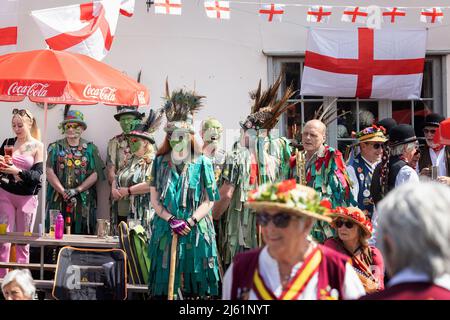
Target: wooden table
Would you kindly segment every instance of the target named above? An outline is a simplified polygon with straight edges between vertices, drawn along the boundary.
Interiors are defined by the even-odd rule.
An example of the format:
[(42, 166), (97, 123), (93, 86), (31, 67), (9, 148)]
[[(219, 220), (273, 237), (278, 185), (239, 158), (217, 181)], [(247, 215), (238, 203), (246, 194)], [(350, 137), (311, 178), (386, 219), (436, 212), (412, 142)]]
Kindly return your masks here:
[[(5, 235), (0, 235), (0, 243), (30, 244), (32, 246), (36, 246), (41, 247), (40, 262), (39, 266), (40, 272), (40, 279), (43, 280), (44, 274), (44, 269), (53, 268), (44, 264), (44, 246), (68, 246), (90, 248), (100, 248), (105, 249), (120, 248), (120, 244), (118, 238), (106, 237), (108, 238), (99, 238), (95, 235), (64, 235), (62, 239), (58, 240), (49, 234), (45, 234), (41, 237), (37, 234), (25, 235), (21, 232), (10, 232)], [(16, 264), (6, 263), (0, 263), (0, 267), (8, 267), (16, 266)], [(31, 266), (35, 264), (28, 264)], [(23, 265), (27, 267), (27, 264)]]

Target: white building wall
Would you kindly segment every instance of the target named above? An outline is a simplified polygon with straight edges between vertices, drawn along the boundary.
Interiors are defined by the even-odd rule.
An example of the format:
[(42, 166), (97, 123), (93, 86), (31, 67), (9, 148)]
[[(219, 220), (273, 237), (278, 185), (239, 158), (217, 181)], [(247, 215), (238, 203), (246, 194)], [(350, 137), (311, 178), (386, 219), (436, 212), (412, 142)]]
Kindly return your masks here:
[[(249, 91), (255, 89), (259, 80), (265, 85), (269, 82), (266, 52), (301, 54), (305, 51), (306, 35), (306, 8), (288, 7), (283, 23), (269, 23), (261, 21), (257, 14), (257, 6), (249, 5), (231, 5), (231, 20), (219, 21), (206, 18), (202, 0), (183, 0), (183, 16), (154, 15), (153, 8), (147, 14), (145, 1), (137, 0), (134, 17), (130, 18), (120, 17), (116, 35), (111, 52), (103, 61), (135, 77), (142, 69), (142, 83), (148, 87), (151, 97), (150, 108), (161, 107), (165, 77), (169, 78), (170, 87), (174, 89), (182, 87), (195, 88), (198, 93), (206, 96), (206, 107), (195, 119), (199, 121), (209, 116), (217, 117), (227, 129), (234, 130), (232, 136), (227, 138), (226, 145), (230, 146), (239, 129), (238, 122), (246, 117), (250, 106)], [(19, 50), (45, 49), (45, 43), (29, 12), (33, 10), (86, 2), (81, 0), (20, 0), (19, 41)], [(113, 116), (115, 108), (97, 105), (93, 106), (74, 107), (84, 112), (89, 126), (83, 137), (95, 142), (100, 150), (102, 157), (106, 158), (106, 145), (109, 138), (121, 131)], [(428, 48), (430, 52), (450, 52), (449, 26), (430, 29)], [(332, 5), (393, 5), (392, 1), (331, 0), (323, 1), (281, 0), (276, 3), (318, 3)], [(62, 118), (63, 106), (57, 106), (48, 113), (48, 140), (53, 141), (60, 137), (57, 127)], [(0, 127), (0, 139), (12, 136), (12, 131), (9, 124), (13, 104), (2, 103), (0, 118), (4, 120), (4, 125)], [(99, 217), (108, 217), (108, 184), (104, 182), (99, 184)], [(420, 6), (431, 6), (443, 1), (415, 0), (395, 1), (395, 5)], [(30, 102), (26, 101), (16, 105), (29, 108), (37, 118), (39, 125), (43, 127), (43, 111)], [(415, 9), (403, 27), (423, 26), (419, 21), (419, 10)], [(340, 21), (340, 8), (335, 11), (329, 27), (350, 27)], [(162, 131), (157, 134), (157, 140), (162, 141)], [(450, 58), (447, 58), (447, 70), (450, 65)], [(449, 89), (450, 81), (446, 81), (446, 85)], [(446, 21), (450, 24), (450, 15)]]

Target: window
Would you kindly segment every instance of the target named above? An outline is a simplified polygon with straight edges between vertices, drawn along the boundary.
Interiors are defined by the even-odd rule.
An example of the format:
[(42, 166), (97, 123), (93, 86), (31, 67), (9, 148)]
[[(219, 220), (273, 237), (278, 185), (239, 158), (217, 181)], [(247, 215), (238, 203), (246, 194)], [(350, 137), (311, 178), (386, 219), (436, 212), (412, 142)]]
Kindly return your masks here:
[(272, 65), (273, 75), (272, 79), (276, 79), (281, 72), (285, 77), (281, 90), (285, 90), (291, 83), (297, 92), (289, 102), (295, 105), (284, 114), (281, 123), (281, 131), (287, 138), (298, 138), (304, 123), (313, 118), (315, 113), (321, 105), (336, 104), (338, 116), (328, 127), (328, 143), (344, 152), (346, 147), (354, 141), (351, 136), (352, 131), (356, 132), (383, 118), (392, 117), (399, 123), (406, 123), (411, 124), (415, 127), (417, 136), (423, 135), (421, 129), (425, 114), (432, 112), (443, 113), (442, 82), (442, 56), (430, 56), (426, 58), (421, 96), (421, 100), (404, 100), (400, 101), (365, 99), (338, 98), (314, 96), (300, 96), (300, 90), (304, 59), (299, 57), (286, 58), (282, 57), (272, 57), (269, 61)]

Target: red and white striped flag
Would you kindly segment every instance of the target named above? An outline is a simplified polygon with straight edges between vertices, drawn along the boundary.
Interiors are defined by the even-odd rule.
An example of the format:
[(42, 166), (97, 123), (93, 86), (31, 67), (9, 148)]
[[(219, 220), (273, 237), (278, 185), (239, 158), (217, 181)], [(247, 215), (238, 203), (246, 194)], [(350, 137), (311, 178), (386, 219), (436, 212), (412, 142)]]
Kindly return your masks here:
[(320, 23), (328, 23), (332, 14), (332, 10), (331, 12), (332, 7), (328, 6), (312, 6), (308, 9), (307, 14), (307, 22)]
[(431, 24), (438, 23), (442, 23), (444, 17), (444, 13), (440, 7), (436, 7), (432, 8), (422, 9), (420, 21), (426, 23), (433, 23)]
[(155, 0), (154, 2), (155, 10), (155, 14), (180, 15), (181, 15), (182, 11), (182, 5), (181, 0)]
[(45, 38), (46, 42), (51, 49), (64, 51), (62, 50), (84, 54), (101, 61), (107, 54), (111, 48), (117, 24), (121, 2), (116, 0), (104, 0), (96, 2), (32, 11), (31, 14), (37, 23)]
[(0, 0), (0, 55), (15, 51), (17, 47), (18, 19), (18, 0)]
[(385, 8), (382, 14), (383, 18), (383, 21), (386, 23), (393, 23), (391, 24), (398, 22), (399, 19), (396, 19), (402, 17), (406, 17), (406, 13), (405, 8), (397, 7), (388, 7), (386, 8)]
[(274, 17), (277, 21), (281, 22), (283, 16), (285, 12), (284, 7), (286, 5), (280, 4), (264, 4), (266, 5), (262, 5), (260, 11), (259, 9), (259, 14), (261, 18), (265, 21), (272, 22), (274, 21)]
[(367, 20), (368, 15), (367, 10), (367, 8), (363, 7), (348, 7), (344, 10), (341, 21), (344, 22), (356, 23), (365, 24)]
[(120, 13), (125, 16), (130, 17), (134, 14), (135, 0), (121, 0)]
[(206, 1), (205, 0), (204, 5), (206, 11), (207, 17), (215, 19), (230, 19), (230, 14), (229, 1)]

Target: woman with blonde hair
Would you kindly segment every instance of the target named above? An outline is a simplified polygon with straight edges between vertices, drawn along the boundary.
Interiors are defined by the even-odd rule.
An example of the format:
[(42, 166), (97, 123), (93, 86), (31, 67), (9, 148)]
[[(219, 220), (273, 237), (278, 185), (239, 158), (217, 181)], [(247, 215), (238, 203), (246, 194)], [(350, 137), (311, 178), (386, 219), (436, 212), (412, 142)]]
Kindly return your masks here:
[[(40, 133), (36, 123), (36, 120), (30, 111), (25, 109), (13, 109), (12, 128), (16, 136), (5, 140), (0, 149), (0, 172), (2, 175), (0, 182), (0, 222), (7, 224), (7, 231), (12, 232), (30, 232), (33, 230), (38, 204), (38, 193), (41, 187), (41, 176), (43, 172), (43, 144), (40, 140)], [(29, 263), (29, 245), (16, 245), (16, 259), (18, 263)], [(0, 262), (9, 262), (11, 243), (2, 243), (0, 246)], [(0, 269), (0, 279), (6, 274), (6, 269)]]
[(369, 218), (362, 210), (356, 207), (337, 207), (331, 211), (330, 216), (334, 218), (331, 224), (336, 230), (337, 237), (326, 240), (324, 245), (350, 257), (352, 261), (352, 265), (364, 286), (366, 293), (376, 292), (384, 289), (384, 263), (383, 258), (379, 250), (373, 246), (369, 246), (368, 241), (372, 234), (373, 228)]

